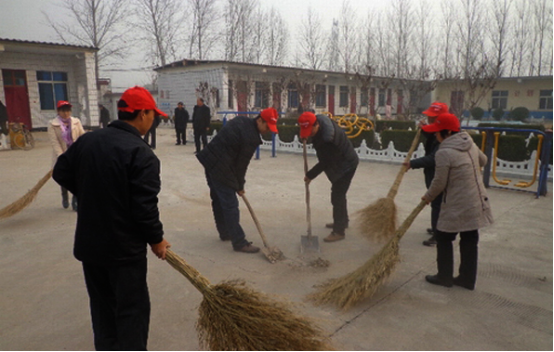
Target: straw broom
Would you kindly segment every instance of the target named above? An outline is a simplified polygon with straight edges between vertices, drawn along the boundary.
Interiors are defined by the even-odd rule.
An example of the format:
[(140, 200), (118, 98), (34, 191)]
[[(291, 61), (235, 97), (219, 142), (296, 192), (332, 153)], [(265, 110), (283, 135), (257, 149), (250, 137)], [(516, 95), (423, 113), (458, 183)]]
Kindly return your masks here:
[[(396, 227), (397, 209), (394, 200), (399, 188), (401, 182), (406, 171), (406, 167), (402, 165), (397, 175), (394, 183), (385, 198), (381, 198), (376, 201), (365, 208), (357, 212), (359, 216), (358, 221), (358, 227), (362, 235), (377, 242), (383, 242), (387, 240), (394, 234)], [(421, 130), (418, 129), (404, 162), (409, 162), (414, 151), (419, 141)]]
[(358, 269), (340, 278), (332, 279), (317, 287), (317, 291), (307, 296), (308, 299), (319, 305), (324, 304), (329, 304), (334, 305), (344, 310), (359, 302), (372, 296), (392, 273), (400, 260), (399, 249), (399, 242), (417, 216), (425, 206), (426, 202), (422, 200), (419, 204), (406, 219), (385, 246), (376, 254)]
[(0, 210), (0, 219), (8, 218), (18, 213), (29, 205), (36, 197), (39, 191), (47, 181), (51, 178), (52, 174), (52, 169), (47, 174), (40, 179), (39, 182), (22, 197), (16, 201), (5, 207)]
[(204, 298), (199, 308), (199, 318), (196, 324), (200, 345), (211, 350), (332, 350), (329, 340), (324, 336), (323, 331), (309, 320), (294, 314), (290, 303), (274, 301), (264, 294), (255, 291), (247, 286), (241, 280), (226, 281), (214, 286), (194, 268), (169, 249), (166, 255), (166, 259), (170, 265), (186, 277), (202, 294)]

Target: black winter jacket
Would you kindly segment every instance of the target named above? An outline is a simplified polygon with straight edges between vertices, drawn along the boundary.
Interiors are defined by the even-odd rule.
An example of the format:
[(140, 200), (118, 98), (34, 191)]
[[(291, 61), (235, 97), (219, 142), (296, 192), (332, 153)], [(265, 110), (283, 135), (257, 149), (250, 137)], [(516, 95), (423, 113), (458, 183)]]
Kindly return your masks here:
[(312, 142), (317, 154), (318, 162), (306, 175), (309, 179), (315, 179), (321, 172), (325, 172), (329, 180), (333, 183), (350, 171), (357, 168), (359, 158), (347, 136), (343, 129), (326, 115), (317, 115), (316, 117), (320, 127), (318, 133), (313, 137)]
[(182, 129), (186, 128), (189, 119), (189, 115), (188, 111), (184, 108), (183, 109), (175, 108), (174, 118), (175, 128), (178, 129)]
[(410, 161), (410, 168), (414, 169), (423, 168), (424, 170), (425, 182), (427, 189), (430, 186), (435, 174), (435, 154), (439, 148), (440, 144), (433, 133), (429, 133), (422, 131), (422, 133), (426, 138), (425, 147), (425, 155), (422, 157), (414, 159)]
[(211, 177), (237, 191), (244, 189), (246, 171), (254, 153), (258, 147), (262, 142), (260, 134), (255, 120), (244, 116), (238, 116), (226, 123), (226, 124), (204, 149), (197, 154), (197, 158)]
[(193, 126), (194, 130), (199, 131), (205, 131), (210, 125), (211, 115), (209, 106), (204, 105), (200, 106), (196, 105), (193, 109), (193, 117), (192, 115), (193, 122)]
[(53, 171), (53, 179), (78, 197), (78, 214), (73, 255), (80, 261), (108, 265), (117, 265), (144, 258), (147, 252), (147, 243), (154, 244), (163, 241), (163, 226), (159, 219), (158, 200), (157, 196), (160, 190), (160, 162), (151, 149), (144, 141), (136, 128), (120, 120), (115, 120), (107, 128), (84, 134), (63, 154), (59, 157)]

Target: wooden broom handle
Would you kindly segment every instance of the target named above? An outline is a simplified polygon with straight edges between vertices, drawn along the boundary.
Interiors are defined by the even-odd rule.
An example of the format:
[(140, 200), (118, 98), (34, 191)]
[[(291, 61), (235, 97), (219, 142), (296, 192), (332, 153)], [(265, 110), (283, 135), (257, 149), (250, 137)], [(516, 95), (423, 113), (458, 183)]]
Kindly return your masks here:
[(259, 233), (262, 239), (262, 241), (264, 245), (264, 247), (268, 248), (269, 247), (267, 241), (260, 224), (248, 200), (244, 194), (241, 195), (241, 196), (245, 203), (251, 215)]
[[(399, 186), (407, 169), (404, 165), (402, 165), (396, 177), (395, 181), (393, 185), (389, 191), (387, 198), (394, 199), (398, 191)], [(414, 151), (417, 146), (420, 137), (421, 129), (418, 129), (407, 154), (404, 162), (409, 162)]]
[[(307, 234), (310, 238), (312, 234), (311, 219), (310, 195), (309, 187), (309, 184), (305, 181), (306, 204), (307, 206), (306, 215), (308, 226)], [(303, 149), (304, 167), (305, 175), (307, 174), (308, 170), (307, 152), (306, 139), (304, 139), (303, 142)]]
[(195, 268), (191, 266), (183, 259), (176, 254), (170, 249), (167, 249), (166, 254), (166, 261), (175, 269), (188, 279), (194, 287), (195, 287), (202, 293), (206, 291), (210, 290), (210, 283), (208, 279), (200, 274)]
[(410, 214), (404, 221), (396, 231), (395, 236), (399, 239), (404, 235), (413, 222), (417, 216), (427, 204), (426, 200), (421, 200), (419, 204), (414, 208)]

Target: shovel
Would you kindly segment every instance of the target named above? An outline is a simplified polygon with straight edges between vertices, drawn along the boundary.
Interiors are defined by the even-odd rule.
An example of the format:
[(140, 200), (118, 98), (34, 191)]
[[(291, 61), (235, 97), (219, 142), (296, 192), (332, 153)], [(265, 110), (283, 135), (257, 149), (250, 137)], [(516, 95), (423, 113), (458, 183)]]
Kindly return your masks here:
[(267, 242), (267, 240), (258, 221), (256, 216), (249, 202), (243, 193), (241, 196), (245, 203), (251, 215), (263, 242), (264, 248), (261, 248), (262, 252), (271, 263), (275, 263), (276, 261), (281, 260), (285, 258), (281, 250), (276, 247), (270, 247)]
[[(310, 201), (310, 197), (309, 184), (305, 181), (306, 199), (306, 204), (307, 208), (306, 215), (308, 228), (307, 229), (307, 236), (301, 236), (301, 253), (309, 251), (320, 252), (319, 242), (317, 236), (312, 236), (311, 216)], [(304, 169), (306, 175), (308, 171), (306, 139), (303, 139), (303, 147)]]

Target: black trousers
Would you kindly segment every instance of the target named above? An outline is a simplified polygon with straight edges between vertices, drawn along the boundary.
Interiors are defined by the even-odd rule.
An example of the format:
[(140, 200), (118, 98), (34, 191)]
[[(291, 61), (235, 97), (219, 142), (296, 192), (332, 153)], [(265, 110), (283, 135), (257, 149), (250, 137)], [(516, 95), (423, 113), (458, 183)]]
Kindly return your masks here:
[(347, 207), (347, 201), (346, 194), (350, 186), (351, 182), (357, 168), (355, 168), (331, 184), (331, 201), (333, 208), (333, 232), (341, 234), (344, 234), (349, 222)]
[[(475, 285), (477, 273), (478, 249), (479, 233), (477, 229), (460, 233), (460, 258), (459, 277), (460, 281), (468, 284)], [(451, 281), (453, 277), (454, 262), (453, 257), (453, 241), (455, 240), (457, 233), (450, 233), (437, 230), (436, 241), (437, 239), (437, 260), (438, 276), (445, 281)]]
[(441, 206), (442, 201), (443, 193), (440, 193), (431, 203), (431, 227), (434, 233), (436, 234), (437, 229), (436, 228), (438, 222)]
[(186, 126), (183, 128), (175, 128), (176, 134), (176, 140), (177, 144), (181, 144), (185, 145), (187, 141), (186, 140)]
[(120, 266), (105, 266), (83, 263), (84, 276), (90, 300), (90, 306), (94, 336), (94, 343), (96, 350), (146, 350), (148, 336), (150, 315), (150, 301), (146, 278), (147, 272), (147, 260), (145, 258), (131, 264)]
[(200, 152), (201, 150), (200, 146), (200, 142), (202, 142), (202, 149), (206, 147), (207, 143), (207, 131), (205, 130), (201, 130), (195, 129), (194, 132), (194, 138), (195, 142), (196, 152)]

